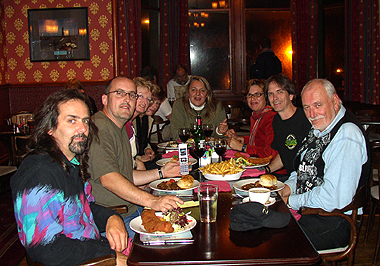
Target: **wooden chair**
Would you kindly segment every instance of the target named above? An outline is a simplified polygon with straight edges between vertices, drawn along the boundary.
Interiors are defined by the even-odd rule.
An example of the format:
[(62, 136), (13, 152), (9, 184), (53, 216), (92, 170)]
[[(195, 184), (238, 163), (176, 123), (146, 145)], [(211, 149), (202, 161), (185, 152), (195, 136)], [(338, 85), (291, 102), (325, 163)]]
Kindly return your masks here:
[[(379, 179), (380, 173), (380, 141), (371, 142), (372, 150), (372, 175), (370, 189), (369, 209), (369, 213), (367, 225), (364, 242), (367, 242), (369, 235), (370, 230), (372, 230), (375, 217), (376, 211), (379, 207), (380, 203), (379, 195), (380, 195)], [(373, 263), (376, 264), (380, 247), (380, 229), (379, 232), (378, 239), (377, 239), (375, 251), (373, 259)]]
[[(369, 185), (367, 184), (359, 188), (358, 189), (351, 203), (344, 208), (339, 210), (334, 210), (331, 212), (327, 212), (321, 209), (315, 208), (308, 208), (302, 209), (302, 215), (317, 214), (323, 216), (335, 216), (343, 218), (347, 220), (350, 224), (351, 229), (350, 232), (350, 239), (349, 243), (347, 247), (328, 250), (318, 251), (320, 254), (323, 261), (328, 262), (333, 262), (334, 266), (337, 262), (347, 258), (348, 260), (347, 265), (349, 266), (353, 265), (354, 259), (355, 246), (358, 241), (358, 228), (358, 209), (362, 207), (366, 204), (367, 200), (368, 190)], [(343, 214), (348, 211), (352, 211), (351, 215)]]
[[(157, 134), (157, 138), (158, 142), (159, 143), (163, 142), (162, 132), (165, 127), (170, 124), (170, 120), (168, 120), (164, 121), (160, 116), (153, 116), (152, 118), (154, 119), (153, 124), (149, 133), (149, 143), (151, 140), (151, 136), (155, 134)], [(160, 127), (161, 125), (161, 129)], [(154, 126), (155, 125), (157, 126)]]
[[(116, 265), (116, 259), (114, 255), (106, 255), (104, 256), (92, 259), (82, 264), (79, 265), (81, 266), (112, 266)], [(119, 214), (123, 214), (128, 212), (128, 207), (125, 205), (116, 205), (118, 206), (114, 206), (108, 207), (118, 212)], [(28, 266), (44, 266), (43, 264), (34, 262), (32, 260), (26, 252), (26, 259)]]

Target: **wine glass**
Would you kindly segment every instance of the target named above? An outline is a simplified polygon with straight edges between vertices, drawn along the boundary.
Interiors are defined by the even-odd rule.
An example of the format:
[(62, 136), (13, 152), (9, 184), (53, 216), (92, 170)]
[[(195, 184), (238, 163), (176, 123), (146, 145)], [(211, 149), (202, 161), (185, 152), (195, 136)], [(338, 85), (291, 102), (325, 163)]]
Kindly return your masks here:
[(210, 138), (212, 134), (214, 129), (214, 125), (212, 124), (204, 124), (203, 126), (203, 130), (206, 138)]
[(226, 151), (227, 143), (226, 145), (226, 140), (222, 139), (216, 139), (214, 143), (215, 152), (219, 155), (219, 162), (221, 162), (223, 158), (223, 156)]
[(186, 143), (186, 142), (190, 137), (190, 129), (188, 128), (179, 128), (178, 131), (179, 136), (182, 142), (185, 143)]

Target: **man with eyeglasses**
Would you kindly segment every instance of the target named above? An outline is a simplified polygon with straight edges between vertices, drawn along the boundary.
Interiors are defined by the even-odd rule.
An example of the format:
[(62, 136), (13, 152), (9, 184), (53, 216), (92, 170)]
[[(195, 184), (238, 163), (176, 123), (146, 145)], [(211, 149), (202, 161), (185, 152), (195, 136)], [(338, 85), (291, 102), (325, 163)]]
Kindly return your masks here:
[(180, 170), (179, 163), (169, 163), (159, 169), (143, 171), (133, 170), (133, 163), (130, 143), (125, 124), (134, 114), (137, 98), (136, 87), (133, 81), (124, 77), (116, 77), (108, 82), (105, 87), (104, 93), (102, 96), (103, 110), (95, 114), (92, 118), (99, 129), (99, 141), (94, 141), (91, 146), (90, 151), (89, 168), (92, 177), (91, 181), (93, 192), (96, 202), (104, 206), (126, 205), (129, 208), (127, 214), (122, 215), (130, 238), (133, 238), (134, 233), (129, 226), (130, 221), (141, 214), (142, 206), (151, 208), (157, 211), (167, 211), (177, 207), (177, 202), (183, 203), (183, 201), (174, 196), (169, 196), (157, 197), (138, 188), (137, 186), (148, 183), (161, 178), (180, 176)]
[(296, 96), (296, 93), (294, 85), (288, 77), (282, 74), (281, 74), (270, 77), (265, 84), (265, 93), (268, 100), (272, 107), (277, 113), (274, 118), (272, 123), (273, 127), (274, 135), (273, 141), (271, 147), (279, 152), (276, 156), (266, 168), (269, 173), (274, 172), (284, 167), (287, 171), (287, 175), (277, 175), (278, 180), (283, 181), (287, 180), (289, 175), (294, 169), (293, 161), (302, 142), (307, 135), (311, 127), (310, 123), (303, 112), (302, 108), (298, 108), (294, 105)]

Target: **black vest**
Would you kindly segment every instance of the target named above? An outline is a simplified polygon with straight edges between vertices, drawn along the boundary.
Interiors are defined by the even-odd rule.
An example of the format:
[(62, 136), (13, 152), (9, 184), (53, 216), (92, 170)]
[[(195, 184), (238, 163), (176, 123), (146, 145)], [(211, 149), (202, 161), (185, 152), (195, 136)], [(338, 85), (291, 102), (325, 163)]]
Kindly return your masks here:
[[(327, 135), (317, 138), (313, 133), (313, 128), (309, 133), (299, 150), (294, 160), (294, 165), (297, 170), (297, 183), (296, 194), (300, 194), (312, 190), (314, 187), (319, 186), (324, 182), (324, 171), (325, 163), (323, 160), (322, 155), (324, 151), (330, 143), (341, 126), (343, 124), (349, 122), (353, 123), (359, 127), (362, 133), (365, 138), (367, 151), (368, 160), (362, 167), (361, 175), (358, 188), (359, 188), (366, 184), (370, 175), (371, 167), (371, 151), (368, 138), (360, 122), (350, 111), (346, 110), (345, 114), (342, 118)], [(300, 162), (300, 156), (304, 150), (307, 150), (302, 160)]]

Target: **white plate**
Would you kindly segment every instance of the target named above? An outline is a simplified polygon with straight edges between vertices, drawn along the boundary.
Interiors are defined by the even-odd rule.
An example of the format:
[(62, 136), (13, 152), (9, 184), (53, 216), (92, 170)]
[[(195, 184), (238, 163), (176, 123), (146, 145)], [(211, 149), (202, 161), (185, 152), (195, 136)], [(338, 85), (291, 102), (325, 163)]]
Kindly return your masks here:
[[(251, 179), (246, 179), (238, 181), (233, 184), (233, 188), (235, 189), (235, 193), (239, 194), (243, 196), (248, 196), (248, 191), (246, 190), (241, 189), (241, 187), (249, 183), (254, 183), (259, 180), (261, 179), (259, 178), (253, 178)], [(270, 191), (272, 192), (282, 190), (285, 186), (285, 184), (280, 181), (277, 181), (276, 187), (277, 188)]]
[[(181, 231), (170, 233), (149, 233), (147, 232), (142, 224), (141, 216), (134, 218), (129, 224), (131, 229), (136, 232), (141, 234), (152, 235), (157, 235), (155, 236), (162, 235), (171, 235), (185, 232), (190, 230), (195, 227), (196, 223), (197, 223), (195, 219), (191, 216), (190, 215), (186, 215), (187, 219), (189, 220), (189, 224)], [(156, 212), (157, 217), (158, 216), (162, 216), (162, 212)]]
[[(171, 160), (171, 158), (164, 158), (159, 160), (155, 163), (159, 166), (163, 166)], [(189, 163), (190, 161), (192, 166), (193, 165), (197, 163), (197, 160), (193, 158), (189, 158)]]
[(252, 169), (262, 167), (268, 165), (269, 165), (270, 162), (267, 162), (267, 163), (255, 165), (247, 166), (242, 166), (242, 168), (247, 169)]
[[(272, 197), (269, 198), (269, 202), (267, 201), (268, 202), (264, 204), (264, 206), (268, 206), (266, 207), (273, 205), (276, 201), (276, 199)], [(242, 203), (246, 203), (250, 201), (249, 198), (250, 197), (245, 197), (242, 201)]]
[[(157, 144), (157, 147), (160, 148), (168, 150), (178, 150), (178, 143), (173, 141), (174, 142), (165, 142)], [(177, 145), (172, 146), (168, 146), (169, 143), (177, 143)]]
[(224, 175), (208, 174), (203, 174), (206, 179), (211, 180), (231, 181), (232, 181), (240, 179), (241, 176), (245, 170), (242, 171), (236, 174), (227, 174), (223, 176)]
[(195, 180), (194, 179), (193, 187), (188, 189), (178, 190), (166, 190), (158, 189), (157, 186), (162, 182), (168, 181), (172, 179), (174, 179), (176, 182), (182, 178), (165, 178), (167, 179), (162, 179), (156, 180), (150, 183), (149, 186), (152, 190), (156, 191), (160, 195), (174, 194), (175, 195), (192, 195), (195, 188), (199, 187), (200, 183), (199, 181)]

